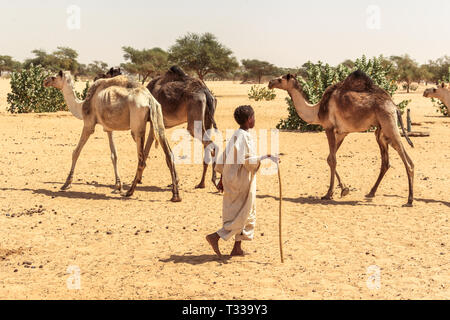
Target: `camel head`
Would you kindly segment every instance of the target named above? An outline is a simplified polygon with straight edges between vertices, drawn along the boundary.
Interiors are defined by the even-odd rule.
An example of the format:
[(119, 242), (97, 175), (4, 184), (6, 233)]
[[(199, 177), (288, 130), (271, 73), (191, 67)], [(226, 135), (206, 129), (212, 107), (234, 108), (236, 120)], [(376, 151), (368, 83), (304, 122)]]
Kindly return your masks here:
[(62, 90), (64, 86), (67, 82), (71, 82), (72, 77), (71, 79), (70, 71), (60, 71), (56, 76), (52, 76), (45, 79), (43, 83), (44, 87), (53, 87), (57, 89)]
[(294, 88), (298, 86), (297, 75), (288, 74), (287, 75), (274, 79), (269, 82), (269, 89), (275, 89), (273, 88), (284, 90), (289, 90)]
[(426, 89), (424, 93), (424, 97), (430, 98), (434, 98), (441, 99), (445, 94), (448, 90), (446, 87), (445, 83), (443, 83), (436, 88), (434, 88)]

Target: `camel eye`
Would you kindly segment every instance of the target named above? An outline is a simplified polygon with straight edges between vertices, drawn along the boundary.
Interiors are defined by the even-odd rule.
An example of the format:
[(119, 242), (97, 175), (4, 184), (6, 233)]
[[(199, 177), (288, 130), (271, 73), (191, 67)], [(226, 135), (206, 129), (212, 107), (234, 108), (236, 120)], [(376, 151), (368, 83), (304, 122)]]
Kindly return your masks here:
[(436, 93), (437, 89), (433, 89), (433, 93)]

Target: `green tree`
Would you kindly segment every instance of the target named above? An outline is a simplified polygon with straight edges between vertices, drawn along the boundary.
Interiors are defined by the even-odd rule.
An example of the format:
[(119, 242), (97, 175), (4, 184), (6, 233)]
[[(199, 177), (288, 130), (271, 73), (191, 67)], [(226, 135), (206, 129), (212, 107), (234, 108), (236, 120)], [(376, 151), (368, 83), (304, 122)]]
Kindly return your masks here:
[(247, 75), (247, 77), (254, 78), (260, 85), (263, 76), (273, 76), (282, 74), (279, 68), (272, 64), (266, 61), (262, 61), (254, 59), (245, 59), (241, 61)]
[(235, 57), (232, 56), (233, 52), (218, 41), (218, 40), (212, 33), (206, 33), (201, 35), (192, 33), (188, 33), (187, 35), (176, 40), (176, 44), (171, 47), (169, 51), (169, 60), (186, 70), (186, 71), (196, 73), (198, 77), (202, 80), (209, 74), (213, 73), (220, 75), (231, 73), (239, 67), (238, 63)]
[(1, 74), (1, 73), (6, 71), (9, 72), (16, 71), (20, 70), (21, 66), (21, 63), (17, 61), (16, 61), (10, 56), (4, 55), (0, 55), (0, 76)]
[(158, 48), (138, 50), (131, 47), (123, 47), (125, 61), (128, 61), (120, 66), (126, 71), (131, 74), (137, 74), (142, 82), (144, 84), (149, 78), (162, 73), (166, 71), (169, 66), (168, 57), (168, 53), (162, 49)]
[(36, 56), (33, 58), (25, 60), (24, 64), (24, 68), (30, 68), (32, 65), (37, 66), (39, 65), (45, 69), (50, 70), (54, 72), (61, 70), (70, 71), (75, 74), (76, 74), (79, 68), (79, 64), (77, 60), (78, 54), (76, 50), (66, 47), (57, 47), (57, 50), (50, 54), (44, 50), (40, 49), (33, 50), (32, 53)]
[(412, 59), (409, 55), (406, 54), (402, 56), (393, 56), (389, 59), (395, 64), (394, 74), (397, 80), (402, 81), (406, 83), (406, 87), (408, 94), (410, 91), (411, 83), (415, 81), (421, 81), (421, 74), (419, 66), (417, 62)]

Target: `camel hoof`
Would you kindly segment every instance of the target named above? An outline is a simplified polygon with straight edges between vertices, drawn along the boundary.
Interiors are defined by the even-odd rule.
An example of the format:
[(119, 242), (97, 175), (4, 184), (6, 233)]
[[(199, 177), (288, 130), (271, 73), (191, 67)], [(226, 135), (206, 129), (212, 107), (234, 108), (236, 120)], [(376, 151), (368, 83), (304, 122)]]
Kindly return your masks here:
[(375, 198), (375, 194), (374, 193), (370, 193), (365, 196), (367, 198)]
[(344, 188), (343, 190), (342, 188), (341, 197), (345, 197), (345, 196), (349, 195), (350, 191), (349, 188)]
[(125, 195), (126, 198), (130, 198), (132, 195), (133, 197), (134, 191), (128, 191)]
[(60, 190), (62, 191), (66, 191), (70, 189), (71, 189), (72, 185), (70, 184), (64, 184), (66, 185), (62, 186)]
[(136, 182), (138, 183), (136, 184), (140, 184), (141, 185), (142, 184), (142, 180), (140, 180)]
[(329, 201), (333, 200), (333, 199), (332, 195), (327, 195), (323, 197), (322, 196), (321, 200)]
[(407, 208), (412, 208), (413, 207), (413, 203), (409, 203), (408, 201), (408, 203), (402, 206), (402, 207)]
[(177, 203), (178, 202), (182, 202), (182, 199), (178, 196), (173, 196), (171, 200), (171, 202)]
[(196, 189), (205, 189), (205, 183), (201, 183), (194, 188)]

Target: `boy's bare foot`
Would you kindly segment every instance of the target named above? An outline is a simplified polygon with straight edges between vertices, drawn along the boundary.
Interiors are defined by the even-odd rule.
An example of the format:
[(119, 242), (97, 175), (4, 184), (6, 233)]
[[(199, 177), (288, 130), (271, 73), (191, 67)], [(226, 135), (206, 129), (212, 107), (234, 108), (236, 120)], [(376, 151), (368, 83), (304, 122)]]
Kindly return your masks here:
[(223, 257), (221, 253), (219, 248), (219, 244), (220, 236), (216, 233), (209, 235), (206, 238), (206, 239), (213, 249), (219, 258), (221, 258)]
[(231, 257), (244, 256), (245, 254), (241, 247), (241, 242), (235, 242), (235, 243), (234, 247), (230, 255)]

